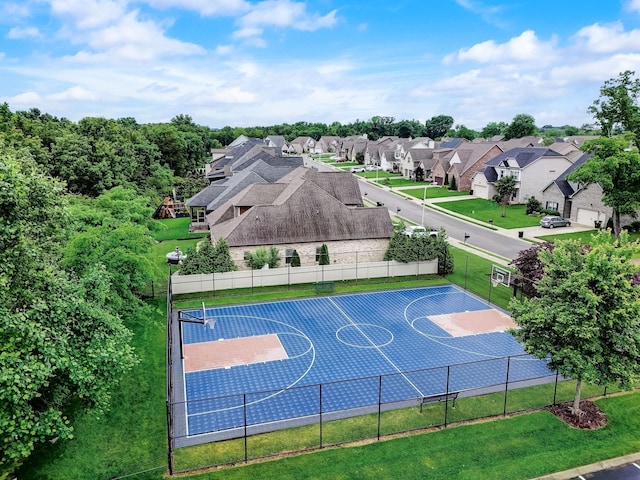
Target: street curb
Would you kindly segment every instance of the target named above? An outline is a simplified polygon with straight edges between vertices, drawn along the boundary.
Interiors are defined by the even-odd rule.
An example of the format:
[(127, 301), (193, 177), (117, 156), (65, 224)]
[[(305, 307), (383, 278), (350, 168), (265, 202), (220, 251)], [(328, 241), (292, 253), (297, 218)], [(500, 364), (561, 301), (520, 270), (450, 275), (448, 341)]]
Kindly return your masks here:
[(534, 478), (530, 480), (568, 480), (583, 475), (599, 471), (617, 467), (630, 463), (632, 463), (640, 461), (640, 452), (624, 456), (602, 461), (568, 470)]

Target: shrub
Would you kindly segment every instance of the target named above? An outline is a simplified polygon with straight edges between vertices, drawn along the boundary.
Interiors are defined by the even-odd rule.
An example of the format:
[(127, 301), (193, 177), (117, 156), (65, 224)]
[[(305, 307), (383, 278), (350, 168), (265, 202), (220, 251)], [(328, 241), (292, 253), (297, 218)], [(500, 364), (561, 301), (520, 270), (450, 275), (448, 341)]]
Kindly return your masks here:
[(318, 258), (319, 265), (329, 265), (330, 263), (328, 248), (326, 244), (322, 244), (319, 255), (319, 260)]
[(526, 207), (526, 214), (529, 215), (539, 212), (543, 210), (541, 202), (533, 196), (531, 196), (527, 202)]
[(265, 247), (259, 247), (253, 252), (248, 253), (245, 264), (253, 269), (262, 269), (266, 264), (271, 268), (277, 268), (280, 262), (279, 252), (277, 247), (271, 247), (268, 249)]
[(292, 267), (299, 267), (301, 266), (301, 262), (300, 257), (297, 251), (297, 250), (294, 249), (292, 255), (290, 265)]

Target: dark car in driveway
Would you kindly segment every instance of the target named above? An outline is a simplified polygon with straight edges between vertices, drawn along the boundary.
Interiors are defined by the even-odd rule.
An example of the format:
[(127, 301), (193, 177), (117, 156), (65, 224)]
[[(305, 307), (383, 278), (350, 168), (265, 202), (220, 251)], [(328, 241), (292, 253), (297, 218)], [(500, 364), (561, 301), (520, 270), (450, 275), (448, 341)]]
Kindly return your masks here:
[(561, 226), (567, 227), (571, 225), (570, 220), (559, 216), (546, 216), (540, 220), (540, 226), (546, 228), (563, 227)]

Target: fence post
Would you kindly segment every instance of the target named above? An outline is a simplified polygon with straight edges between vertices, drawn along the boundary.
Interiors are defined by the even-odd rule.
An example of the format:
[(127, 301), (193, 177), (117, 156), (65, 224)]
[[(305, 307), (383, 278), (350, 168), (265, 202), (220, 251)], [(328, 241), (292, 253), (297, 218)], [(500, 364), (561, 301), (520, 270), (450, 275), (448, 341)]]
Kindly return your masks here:
[(355, 274), (356, 286), (358, 283), (358, 252), (357, 249), (355, 253), (356, 253), (355, 270)]
[(557, 370), (556, 373), (554, 388), (553, 401), (552, 405), (555, 405), (556, 403), (556, 398), (557, 393), (558, 381), (559, 372)]
[(447, 401), (449, 391), (450, 375), (450, 367), (448, 364), (447, 369), (446, 385), (445, 390), (445, 405), (444, 426), (446, 429), (448, 422), (448, 399)]
[(247, 411), (246, 394), (247, 393), (243, 394), (243, 410), (244, 422), (243, 420), (244, 428), (244, 462), (247, 463), (248, 459), (248, 453), (247, 430)]
[(322, 406), (322, 383), (320, 383), (319, 386), (319, 441), (319, 447), (323, 449), (323, 419), (322, 415), (323, 411)]
[(377, 429), (377, 439), (380, 440), (381, 422), (381, 414), (382, 392), (382, 375), (380, 375), (379, 378), (378, 404), (378, 408)]
[(174, 457), (173, 453), (174, 447), (174, 437), (173, 412), (174, 399), (173, 388), (173, 321), (173, 301), (171, 271), (171, 267), (169, 264), (169, 271), (167, 285), (167, 313), (166, 366), (167, 395), (166, 404), (167, 428), (168, 443), (167, 448), (167, 459), (169, 474), (173, 475), (175, 470), (174, 467)]
[(503, 412), (503, 416), (506, 416), (507, 407), (508, 389), (509, 376), (510, 368), (510, 360), (511, 356), (507, 357), (507, 364), (506, 375), (505, 384), (504, 401)]
[(467, 290), (467, 285), (468, 267), (468, 263), (469, 257), (467, 254), (465, 264), (465, 269), (464, 286), (464, 290)]

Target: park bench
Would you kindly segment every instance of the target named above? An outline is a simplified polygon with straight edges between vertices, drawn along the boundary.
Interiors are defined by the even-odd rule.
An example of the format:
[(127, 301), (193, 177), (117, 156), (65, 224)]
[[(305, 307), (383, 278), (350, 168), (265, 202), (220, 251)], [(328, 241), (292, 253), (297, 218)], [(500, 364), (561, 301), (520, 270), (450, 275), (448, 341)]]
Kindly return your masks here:
[(452, 401), (452, 408), (455, 408), (455, 402), (460, 392), (448, 392), (450, 393), (427, 396), (418, 397), (418, 402), (420, 406), (420, 413), (422, 413), (422, 408), (424, 404), (429, 403), (434, 403), (444, 401)]
[(314, 290), (316, 294), (319, 293), (330, 293), (334, 291), (334, 282), (332, 281), (329, 281), (325, 282), (318, 282), (314, 283)]

